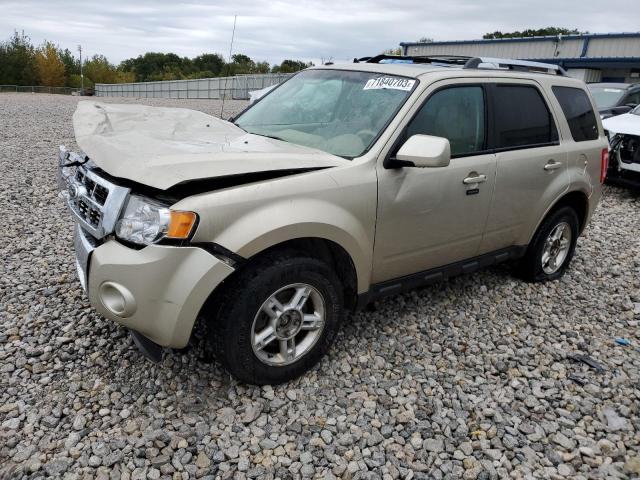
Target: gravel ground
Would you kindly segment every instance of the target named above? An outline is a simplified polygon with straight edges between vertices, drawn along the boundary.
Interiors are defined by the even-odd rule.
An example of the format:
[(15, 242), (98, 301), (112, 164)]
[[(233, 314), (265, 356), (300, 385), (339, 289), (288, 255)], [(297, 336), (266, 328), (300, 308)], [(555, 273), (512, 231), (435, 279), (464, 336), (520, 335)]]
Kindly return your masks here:
[[(182, 479), (193, 478), (509, 478), (639, 478), (640, 467), (640, 195), (609, 186), (594, 219), (580, 242), (571, 269), (559, 282), (529, 285), (514, 279), (503, 266), (385, 300), (348, 320), (329, 356), (313, 371), (286, 386), (257, 388), (237, 384), (208, 358), (199, 340), (185, 351), (170, 351), (161, 365), (150, 364), (136, 351), (125, 330), (93, 313), (79, 286), (73, 266), (71, 219), (55, 193), (56, 145), (74, 145), (70, 119), (78, 99), (74, 97), (2, 93), (0, 97), (0, 204), (8, 234), (0, 245), (3, 259), (0, 284), (0, 478), (21, 478)], [(184, 106), (219, 114), (218, 101), (137, 100), (142, 104)], [(571, 359), (577, 353), (589, 355), (603, 367), (603, 372)], [(615, 345), (615, 337), (629, 338), (631, 346)], [(227, 112), (240, 109), (244, 102), (230, 102)], [(110, 102), (136, 101), (131, 99), (104, 99)]]

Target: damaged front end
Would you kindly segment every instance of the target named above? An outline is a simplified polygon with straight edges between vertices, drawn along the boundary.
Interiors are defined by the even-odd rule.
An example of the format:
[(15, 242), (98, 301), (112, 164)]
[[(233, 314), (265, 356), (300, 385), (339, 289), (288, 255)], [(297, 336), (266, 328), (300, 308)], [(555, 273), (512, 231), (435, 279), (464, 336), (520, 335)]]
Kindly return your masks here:
[(610, 182), (635, 188), (640, 188), (640, 135), (620, 134), (614, 134), (610, 139), (610, 163), (607, 178)]

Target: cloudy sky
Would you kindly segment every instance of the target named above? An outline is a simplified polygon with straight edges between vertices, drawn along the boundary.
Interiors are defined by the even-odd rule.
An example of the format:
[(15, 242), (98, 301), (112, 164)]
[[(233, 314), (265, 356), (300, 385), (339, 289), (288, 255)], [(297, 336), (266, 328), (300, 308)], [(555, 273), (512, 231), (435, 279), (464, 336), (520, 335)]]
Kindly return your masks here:
[(234, 15), (238, 15), (234, 53), (244, 53), (255, 59), (278, 63), (286, 58), (317, 61), (331, 57), (338, 61), (371, 54), (396, 46), (402, 41), (414, 41), (422, 37), (444, 40), (480, 38), (484, 33), (497, 30), (508, 31), (549, 26), (560, 26), (594, 32), (638, 31), (640, 26), (637, 0), (510, 0), (394, 0), (273, 0), (269, 1), (229, 0), (224, 2), (193, 0), (186, 2), (159, 0), (81, 0), (0, 0), (0, 39), (7, 39), (14, 30), (24, 31), (37, 45), (46, 39), (72, 50), (80, 43), (87, 54), (103, 53), (114, 63), (150, 51), (172, 52), (191, 57), (206, 52), (228, 53)]

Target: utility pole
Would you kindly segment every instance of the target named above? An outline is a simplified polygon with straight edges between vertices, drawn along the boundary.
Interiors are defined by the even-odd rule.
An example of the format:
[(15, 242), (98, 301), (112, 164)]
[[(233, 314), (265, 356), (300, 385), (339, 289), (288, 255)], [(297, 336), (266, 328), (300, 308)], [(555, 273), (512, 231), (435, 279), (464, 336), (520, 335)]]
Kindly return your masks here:
[[(220, 113), (220, 117), (222, 120), (223, 115), (225, 99), (226, 99), (226, 95), (229, 71), (229, 66), (232, 61), (232, 53), (236, 27), (237, 15), (235, 15), (234, 18), (233, 27), (230, 46), (228, 63), (227, 64), (227, 75), (225, 78), (225, 85), (224, 90), (222, 93), (222, 103)], [(233, 81), (232, 83), (232, 89), (233, 87)]]
[(84, 94), (83, 77), (82, 56), (82, 46), (80, 45), (78, 45), (78, 49), (80, 58), (80, 67), (81, 87), (81, 96), (85, 95)]

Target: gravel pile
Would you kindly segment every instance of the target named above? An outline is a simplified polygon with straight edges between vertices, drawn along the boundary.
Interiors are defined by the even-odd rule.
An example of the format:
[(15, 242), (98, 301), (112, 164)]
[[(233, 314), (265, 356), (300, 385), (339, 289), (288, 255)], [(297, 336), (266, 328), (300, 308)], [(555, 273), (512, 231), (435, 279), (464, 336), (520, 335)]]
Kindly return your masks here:
[[(640, 196), (623, 189), (608, 187), (593, 222), (580, 242), (570, 272), (558, 282), (530, 285), (512, 278), (506, 265), (386, 300), (348, 320), (329, 356), (313, 372), (285, 386), (260, 388), (238, 385), (213, 362), (199, 339), (184, 351), (170, 351), (161, 365), (152, 365), (138, 353), (125, 330), (93, 313), (80, 289), (73, 263), (71, 218), (56, 195), (56, 147), (62, 143), (74, 146), (71, 117), (78, 99), (74, 97), (3, 93), (0, 97), (0, 209), (4, 218), (0, 288), (0, 478), (128, 479), (249, 478), (349, 478), (356, 479), (437, 478), (461, 479), (522, 478), (638, 478), (640, 473)], [(188, 107), (219, 114), (219, 102), (154, 99), (139, 103)], [(240, 110), (245, 102), (227, 102), (227, 114)], [(595, 366), (572, 359), (577, 353), (590, 356)], [(630, 339), (632, 346), (616, 345), (617, 336)], [(110, 102), (136, 101), (131, 99), (103, 99)]]

